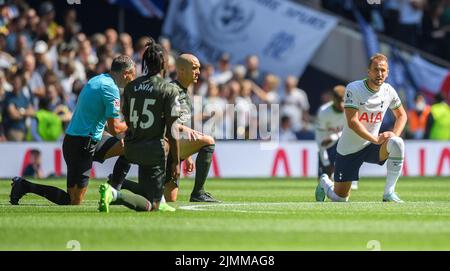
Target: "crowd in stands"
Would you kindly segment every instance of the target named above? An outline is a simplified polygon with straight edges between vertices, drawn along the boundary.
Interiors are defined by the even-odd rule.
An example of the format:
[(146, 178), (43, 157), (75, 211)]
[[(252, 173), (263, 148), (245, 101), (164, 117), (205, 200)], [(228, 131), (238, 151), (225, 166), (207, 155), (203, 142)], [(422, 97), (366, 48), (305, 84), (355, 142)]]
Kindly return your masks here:
[[(51, 2), (42, 2), (38, 9), (33, 9), (23, 0), (15, 0), (11, 3), (4, 1), (0, 8), (0, 141), (57, 141), (62, 139), (65, 129), (71, 118), (79, 94), (87, 80), (94, 76), (108, 71), (113, 58), (119, 54), (130, 55), (136, 62), (139, 76), (141, 71), (141, 56), (150, 37), (142, 37), (135, 40), (127, 33), (118, 33), (113, 27), (89, 37), (83, 33), (74, 9), (66, 10), (62, 22), (55, 22), (55, 10)], [(217, 63), (202, 63), (201, 76), (192, 90), (194, 105), (194, 120), (198, 122), (217, 139), (265, 139), (264, 135), (257, 133), (252, 137), (252, 127), (273, 123), (268, 114), (255, 114), (255, 109), (262, 105), (268, 105), (268, 110), (274, 110), (269, 105), (279, 105), (279, 139), (284, 141), (314, 138), (314, 116), (316, 112), (310, 112), (310, 106), (306, 92), (298, 87), (298, 78), (293, 75), (281, 79), (274, 74), (262, 72), (259, 67), (259, 59), (257, 55), (248, 56), (245, 63), (238, 65), (231, 65), (228, 54), (223, 54)], [(176, 53), (172, 49), (170, 40), (161, 37), (159, 41), (166, 50), (167, 80), (172, 80), (176, 77), (175, 66)], [(426, 132), (419, 136), (410, 131), (411, 138), (425, 138)], [(226, 108), (232, 104), (240, 114)], [(323, 102), (329, 101), (331, 96), (324, 94)], [(441, 121), (435, 117), (434, 123)]]
[(340, 0), (321, 0), (320, 3), (314, 2), (331, 11), (339, 14), (351, 20), (355, 20), (352, 10), (353, 6), (360, 11), (367, 21), (371, 23), (375, 30), (403, 42), (441, 58), (450, 62), (450, 0), (380, 0), (381, 5), (374, 4), (378, 1)]

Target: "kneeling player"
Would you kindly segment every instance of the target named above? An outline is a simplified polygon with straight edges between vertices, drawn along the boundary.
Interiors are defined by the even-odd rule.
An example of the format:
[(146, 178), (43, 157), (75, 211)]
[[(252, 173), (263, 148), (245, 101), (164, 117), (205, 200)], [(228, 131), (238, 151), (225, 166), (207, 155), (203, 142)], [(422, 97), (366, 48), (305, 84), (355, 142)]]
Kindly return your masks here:
[[(343, 99), (345, 91), (345, 86), (340, 85), (333, 87), (333, 100), (321, 106), (318, 111), (316, 120), (315, 135), (315, 139), (319, 149), (318, 160), (319, 163), (318, 168), (318, 175), (319, 179), (322, 174), (327, 174), (330, 179), (333, 179), (334, 165), (337, 150), (336, 152), (337, 143), (342, 134), (342, 130), (344, 125), (345, 119), (343, 112), (344, 110)], [(353, 191), (357, 189), (357, 182), (353, 180), (352, 187)]]
[(147, 74), (138, 78), (127, 85), (124, 92), (124, 101), (122, 110), (128, 129), (125, 138), (125, 157), (131, 162), (138, 164), (139, 168), (138, 177), (138, 183), (131, 182), (133, 187), (130, 194), (115, 189), (108, 183), (102, 184), (99, 190), (100, 194), (99, 211), (104, 212), (109, 212), (109, 206), (112, 202), (123, 205), (137, 211), (153, 211), (157, 210), (168, 211), (176, 210), (165, 203), (161, 203), (166, 169), (166, 161), (164, 145), (164, 137), (166, 129), (170, 131), (167, 134), (171, 146), (170, 151), (171, 163), (167, 165), (170, 169), (170, 178), (177, 179), (180, 173), (180, 165), (178, 134), (178, 124), (175, 123), (180, 114), (177, 87), (163, 80), (159, 74), (164, 66), (164, 60), (161, 48), (156, 44), (150, 44), (146, 50), (143, 57), (146, 62)]
[[(321, 174), (320, 185), (316, 190), (316, 200), (324, 201), (326, 195), (333, 201), (347, 201), (350, 194), (351, 181), (359, 181), (359, 169), (364, 162), (382, 165), (387, 161), (387, 175), (383, 201), (398, 202), (403, 202), (395, 192), (395, 186), (402, 170), (404, 155), (404, 141), (399, 137), (403, 130), (407, 120), (407, 115), (395, 90), (388, 84), (384, 82), (388, 75), (388, 60), (383, 54), (376, 54), (370, 60), (368, 70), (368, 78), (350, 83), (346, 88), (344, 106), (346, 120), (341, 138), (338, 142), (334, 174), (335, 183), (325, 174)], [(386, 132), (378, 134), (383, 119), (388, 107), (392, 110), (396, 120), (392, 132)]]
[[(215, 148), (215, 141), (211, 136), (205, 135), (186, 126), (191, 120), (191, 102), (187, 89), (191, 84), (196, 82), (200, 73), (200, 64), (198, 59), (194, 56), (190, 54), (181, 54), (176, 61), (177, 71), (177, 80), (171, 83), (178, 89), (179, 95), (179, 99), (181, 110), (181, 114), (178, 120), (180, 124), (180, 158), (185, 161), (188, 175), (195, 171), (195, 183), (190, 198), (190, 202), (219, 202), (209, 193), (205, 191), (204, 187), (208, 174), (212, 160), (213, 153)], [(169, 202), (175, 202), (177, 198), (179, 186), (179, 179), (170, 178), (170, 172), (166, 172), (166, 180), (164, 193), (165, 199)], [(123, 189), (134, 191), (135, 183), (126, 179), (122, 186)], [(198, 153), (195, 163), (195, 165), (191, 156), (196, 153)], [(172, 156), (168, 156), (167, 164), (170, 165)], [(171, 170), (168, 166), (166, 170)]]
[(114, 167), (112, 178), (115, 183), (121, 183), (131, 166), (123, 156), (123, 141), (103, 132), (107, 121), (110, 134), (116, 135), (124, 132), (127, 128), (126, 124), (120, 120), (120, 96), (119, 87), (123, 87), (134, 78), (136, 74), (134, 61), (126, 55), (116, 57), (113, 61), (110, 72), (93, 77), (82, 90), (77, 102), (76, 108), (66, 133), (62, 147), (65, 161), (67, 165), (67, 192), (60, 188), (33, 183), (19, 177), (13, 178), (10, 200), (11, 204), (16, 205), (25, 194), (32, 193), (39, 195), (58, 205), (77, 205), (81, 204), (86, 193), (93, 161), (103, 162), (104, 160), (114, 156), (120, 156)]

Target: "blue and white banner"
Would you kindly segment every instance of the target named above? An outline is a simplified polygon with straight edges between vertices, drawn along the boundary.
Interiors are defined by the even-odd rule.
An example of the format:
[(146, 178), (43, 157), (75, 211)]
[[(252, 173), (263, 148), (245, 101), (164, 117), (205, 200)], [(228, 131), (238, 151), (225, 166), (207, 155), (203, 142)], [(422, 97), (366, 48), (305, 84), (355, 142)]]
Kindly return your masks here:
[(196, 55), (200, 60), (215, 64), (222, 53), (229, 53), (232, 64), (245, 63), (245, 58), (253, 53), (260, 57), (260, 69), (264, 72), (274, 73), (284, 78), (287, 74), (301, 75), (316, 51), (338, 22), (336, 18), (286, 0), (207, 0), (171, 0), (162, 33), (171, 39), (173, 47), (183, 52), (190, 52)]
[(109, 0), (109, 4), (114, 4), (122, 6), (126, 8), (133, 9), (140, 13), (142, 15), (141, 16), (149, 18), (156, 17), (162, 19), (164, 15), (164, 0)]

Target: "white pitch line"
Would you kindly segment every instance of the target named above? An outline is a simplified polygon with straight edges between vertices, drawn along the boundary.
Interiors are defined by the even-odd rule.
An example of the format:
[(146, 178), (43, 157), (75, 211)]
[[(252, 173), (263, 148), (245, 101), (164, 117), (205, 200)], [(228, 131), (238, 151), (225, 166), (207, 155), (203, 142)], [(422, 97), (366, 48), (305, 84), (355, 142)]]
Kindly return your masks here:
[[(191, 205), (179, 206), (178, 209), (190, 211), (225, 211), (230, 212), (249, 213), (278, 214), (282, 214), (288, 212), (297, 211), (299, 210), (281, 210), (277, 211), (261, 210), (251, 210), (235, 209), (234, 207), (242, 206), (247, 207), (255, 206), (256, 207), (285, 206), (308, 207), (306, 206), (316, 207), (320, 207), (321, 203), (313, 202), (269, 202), (265, 203), (259, 202), (249, 202), (247, 203), (233, 203), (203, 204)], [(373, 207), (373, 204), (390, 206), (386, 203), (375, 201), (377, 202), (358, 202), (340, 203), (343, 205), (347, 204), (354, 205), (367, 205), (368, 208)], [(425, 205), (431, 205), (437, 202), (425, 202)], [(441, 214), (433, 214), (427, 213), (423, 215), (443, 215)], [(424, 202), (407, 202), (410, 203), (415, 203), (424, 204)], [(411, 215), (420, 215), (417, 213), (413, 213), (412, 211)], [(221, 207), (232, 207), (230, 208), (219, 208)], [(336, 205), (340, 205), (337, 202)]]

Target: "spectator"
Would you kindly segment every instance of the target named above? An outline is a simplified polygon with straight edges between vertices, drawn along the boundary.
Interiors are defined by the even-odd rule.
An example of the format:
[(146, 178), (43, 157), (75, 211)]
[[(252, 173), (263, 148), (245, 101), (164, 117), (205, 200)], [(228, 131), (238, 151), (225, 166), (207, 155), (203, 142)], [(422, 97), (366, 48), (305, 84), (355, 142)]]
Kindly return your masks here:
[[(273, 130), (272, 125), (272, 115), (278, 116), (279, 112), (279, 100), (278, 91), (279, 79), (277, 75), (271, 74), (267, 74), (264, 78), (263, 84), (261, 89), (256, 83), (252, 82), (253, 86), (252, 90), (255, 95), (253, 100), (256, 105), (258, 105), (258, 120), (259, 132), (258, 138), (265, 139), (270, 139), (269, 131)], [(264, 107), (265, 104), (268, 107)], [(279, 120), (278, 118), (276, 126)]]
[(216, 139), (224, 139), (224, 118), (226, 107), (227, 101), (223, 97), (219, 96), (219, 89), (217, 85), (213, 81), (209, 81), (207, 88), (207, 98), (205, 99), (203, 111), (203, 120), (206, 122), (204, 126), (204, 131), (208, 134), (212, 136)]
[[(4, 96), (7, 92), (11, 92), (12, 90), (12, 86), (8, 81), (6, 77), (5, 73), (1, 68), (0, 70), (0, 98), (2, 101), (1, 97), (5, 97)], [(1, 109), (0, 112), (1, 114)]]
[(435, 96), (435, 103), (431, 107), (431, 113), (429, 114), (429, 118), (427, 122), (427, 127), (426, 138), (434, 140), (450, 140), (450, 107), (447, 103), (444, 96), (440, 93)]
[(154, 42), (152, 38), (144, 36), (144, 37), (139, 38), (138, 43), (137, 41), (133, 60), (134, 60), (136, 64), (136, 68), (137, 76), (143, 75), (142, 74), (142, 57), (149, 43)]
[(34, 55), (31, 53), (27, 53), (24, 58), (23, 64), (24, 76), (27, 83), (28, 89), (32, 92), (30, 93), (25, 92), (26, 97), (31, 101), (34, 106), (37, 106), (37, 99), (45, 97), (45, 88), (43, 80), (40, 74), (36, 70), (36, 64)]
[(279, 77), (273, 74), (267, 74), (264, 78), (262, 86), (262, 88), (259, 88), (257, 84), (253, 84), (253, 90), (256, 95), (256, 97), (254, 97), (254, 103), (258, 105), (261, 104), (267, 104), (269, 105), (274, 104), (278, 104), (279, 102), (278, 90), (279, 82)]
[[(91, 42), (90, 40), (86, 39), (80, 43), (80, 48), (79, 46), (78, 54), (76, 58), (75, 65), (80, 65), (80, 64), (85, 67), (84, 70), (91, 70), (91, 71), (95, 70), (95, 66), (98, 62), (98, 59), (92, 47)], [(74, 79), (76, 79), (85, 80), (85, 76), (80, 76), (80, 72), (83, 70), (79, 69), (81, 71), (77, 73), (74, 74)], [(65, 64), (70, 63), (68, 64), (73, 64), (67, 59), (66, 63), (63, 64)], [(76, 70), (76, 66), (73, 67), (75, 68), (74, 73)]]
[(290, 117), (285, 115), (281, 117), (281, 121), (279, 133), (279, 140), (282, 141), (293, 141), (297, 140), (297, 138), (293, 130), (292, 124), (290, 118)]
[(7, 52), (6, 51), (6, 38), (8, 34), (8, 30), (6, 28), (1, 31), (0, 32), (0, 68), (7, 69), (11, 68), (15, 63), (16, 61), (14, 57), (12, 56)]
[(72, 93), (72, 87), (74, 82), (77, 78), (76, 79), (75, 68), (75, 63), (65, 58), (61, 58), (61, 65), (62, 73), (60, 79), (60, 83), (63, 91), (62, 96), (66, 98), (64, 99), (67, 100), (71, 98), (69, 97)]
[(13, 89), (11, 93), (7, 93), (4, 101), (3, 118), (3, 124), (4, 130), (6, 137), (9, 141), (24, 141), (26, 135), (27, 129), (25, 121), (26, 118), (34, 116), (34, 111), (32, 106), (29, 100), (24, 96), (25, 78), (23, 72), (19, 71), (13, 78)]
[(48, 142), (56, 141), (63, 136), (63, 127), (61, 119), (51, 108), (50, 99), (45, 98), (40, 100), (40, 104), (39, 109), (36, 113), (35, 118), (32, 119), (31, 126), (31, 136), (34, 141), (50, 141)]
[(42, 162), (41, 153), (40, 151), (36, 149), (32, 149), (30, 152), (30, 156), (28, 165), (25, 167), (22, 173), (22, 177), (28, 177), (40, 179), (44, 178), (44, 175), (41, 166)]
[(445, 58), (445, 39), (446, 35), (450, 30), (449, 26), (445, 26), (441, 18), (444, 13), (445, 7), (445, 1), (438, 0), (432, 3), (427, 8), (422, 23), (422, 48), (426, 51), (430, 53), (435, 54), (441, 57)]
[(104, 34), (100, 33), (93, 34), (90, 40), (93, 47), (94, 52), (99, 48), (105, 45), (106, 43), (106, 38)]
[(15, 59), (16, 58), (17, 63), (23, 62), (25, 56), (30, 50), (30, 46), (26, 36), (23, 34), (18, 34), (17, 36), (15, 50), (13, 50)]
[(233, 75), (230, 64), (230, 57), (228, 54), (224, 53), (225, 54), (222, 54), (218, 62), (217, 69), (214, 74), (211, 78), (216, 84), (222, 84), (227, 82), (232, 79)]
[(241, 83), (245, 80), (246, 70), (245, 66), (241, 65), (236, 65), (233, 70), (233, 75), (232, 79), (237, 81)]
[(423, 12), (426, 2), (425, 0), (400, 0), (399, 20), (399, 24), (397, 38), (405, 42), (414, 47), (418, 47), (419, 43), (419, 39), (421, 28)]
[(134, 55), (133, 44), (131, 36), (127, 33), (121, 33), (119, 37), (120, 45), (119, 44), (120, 49), (120, 53), (131, 57)]
[(55, 12), (54, 7), (52, 3), (48, 1), (45, 1), (40, 5), (39, 10), (39, 14), (42, 22), (44, 22), (47, 26), (47, 31), (48, 39), (52, 39), (56, 37), (57, 35), (57, 30), (59, 26), (54, 20), (55, 18)]
[(297, 132), (306, 127), (310, 119), (309, 115), (309, 111), (310, 107), (308, 99), (306, 92), (302, 90), (297, 87), (298, 81), (296, 77), (289, 75), (285, 80), (285, 95), (282, 102), (281, 114), (289, 117), (293, 124), (293, 131)]
[(40, 19), (37, 25), (36, 30), (33, 36), (33, 40), (49, 40), (48, 29), (48, 25), (45, 21), (41, 20)]
[(421, 94), (417, 94), (414, 100), (415, 104), (413, 109), (408, 110), (408, 122), (407, 137), (414, 139), (424, 139), (425, 131), (427, 126), (427, 122), (430, 112), (430, 106), (426, 102), (425, 97)]
[(251, 80), (260, 86), (262, 86), (263, 80), (263, 76), (259, 69), (259, 57), (256, 55), (251, 55), (247, 57), (246, 62), (246, 72), (245, 79), (249, 79)]
[(41, 77), (42, 78), (44, 76), (47, 71), (52, 69), (52, 64), (47, 54), (48, 50), (48, 46), (46, 42), (40, 40), (35, 43), (34, 49), (36, 66), (35, 70)]
[(105, 44), (108, 50), (112, 52), (111, 58), (112, 57), (114, 57), (114, 55), (119, 53), (120, 51), (120, 47), (118, 43), (118, 34), (116, 30), (112, 28), (109, 28), (105, 30), (106, 44)]
[(36, 10), (32, 8), (30, 8), (26, 11), (27, 27), (28, 31), (33, 40), (35, 40), (35, 34), (37, 30), (40, 19), (37, 14)]
[[(59, 50), (58, 65), (60, 73), (64, 69), (62, 68), (66, 63), (71, 62), (73, 62), (75, 70), (74, 69), (75, 74), (74, 76), (78, 79), (84, 81), (87, 79), (87, 72), (90, 72), (89, 68), (91, 67), (96, 68), (92, 65), (84, 66), (78, 58), (76, 58), (77, 46), (73, 43), (63, 43), (59, 45)], [(87, 68), (88, 70), (85, 69)], [(60, 75), (63, 76), (65, 75)]]
[(175, 63), (176, 54), (173, 52), (171, 43), (169, 39), (165, 37), (161, 36), (158, 40), (163, 49), (164, 54), (166, 74), (165, 75), (166, 79), (170, 81), (175, 79), (176, 70)]
[[(255, 88), (259, 88), (253, 81), (249, 80), (245, 80), (240, 83), (241, 87), (241, 95), (237, 99), (237, 107), (240, 109), (245, 107), (246, 117), (248, 118), (248, 122), (246, 124), (246, 139), (250, 138), (255, 139), (261, 135), (257, 135), (257, 130), (254, 129), (258, 127), (258, 115), (260, 119), (269, 117), (263, 112), (259, 112), (255, 104), (253, 103), (252, 96), (255, 90)], [(268, 109), (270, 113), (270, 106)]]
[(73, 37), (81, 31), (81, 26), (79, 22), (77, 22), (77, 13), (75, 9), (70, 9), (65, 12), (64, 21), (64, 27), (65, 31), (64, 40), (69, 42), (72, 41)]

